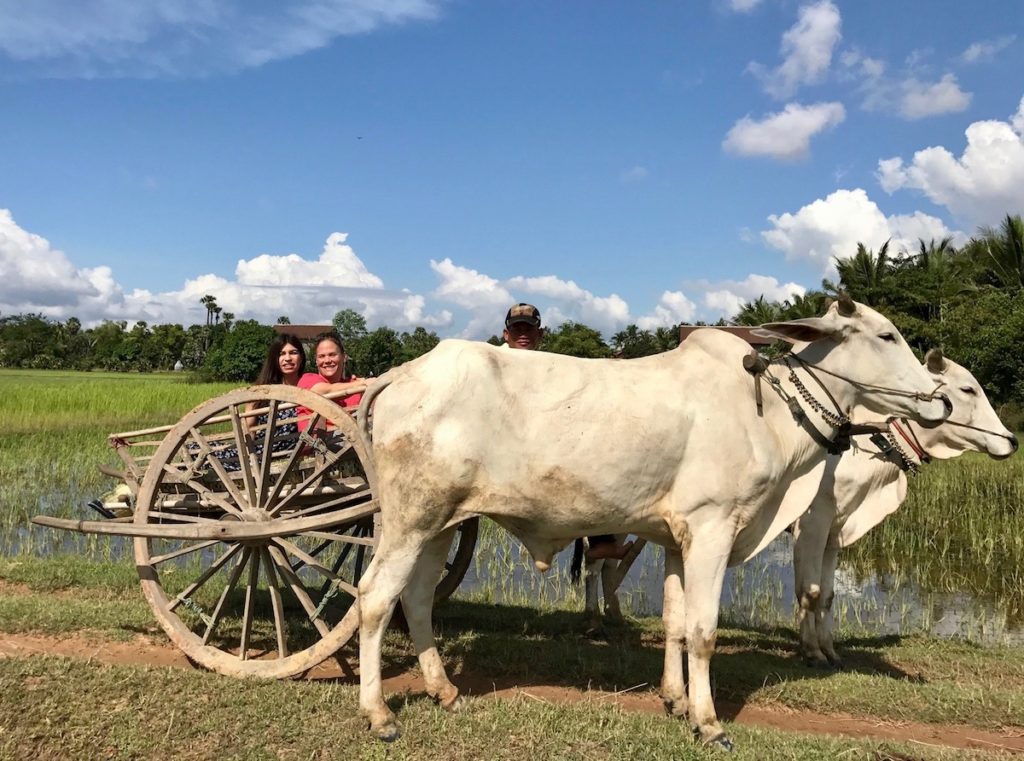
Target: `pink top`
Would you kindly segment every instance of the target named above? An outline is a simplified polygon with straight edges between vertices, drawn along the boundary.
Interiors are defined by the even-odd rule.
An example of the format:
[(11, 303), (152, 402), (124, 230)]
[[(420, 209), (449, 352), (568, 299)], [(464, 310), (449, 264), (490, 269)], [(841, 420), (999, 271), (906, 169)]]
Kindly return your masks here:
[[(331, 382), (318, 373), (306, 373), (302, 375), (297, 384), (298, 387), (310, 390), (316, 385), (322, 383), (326, 384)], [(338, 397), (331, 400), (343, 408), (347, 409), (357, 407), (362, 397), (362, 393), (361, 392), (342, 397)], [(310, 410), (301, 406), (297, 408), (297, 414), (300, 418), (310, 414)], [(308, 424), (308, 420), (300, 422), (300, 430), (305, 430)], [(347, 381), (357, 381), (361, 379), (353, 375)]]

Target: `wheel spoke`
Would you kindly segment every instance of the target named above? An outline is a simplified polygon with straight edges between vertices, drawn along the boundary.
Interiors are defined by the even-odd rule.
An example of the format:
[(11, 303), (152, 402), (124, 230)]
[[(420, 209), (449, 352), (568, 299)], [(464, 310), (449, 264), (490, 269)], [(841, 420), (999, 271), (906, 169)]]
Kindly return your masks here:
[(272, 455), (273, 435), (277, 422), (278, 400), (274, 399), (270, 401), (267, 413), (267, 422), (264, 434), (263, 450), (261, 459), (259, 480), (257, 489), (258, 503), (262, 508), (266, 506), (265, 498), (270, 476), (270, 466), (272, 462)]
[[(304, 480), (302, 484), (292, 489), (286, 497), (271, 510), (267, 513), (272, 517), (280, 513), (287, 506), (311, 484), (321, 477), (334, 466), (341, 458), (345, 454), (352, 449), (352, 444), (346, 444), (344, 448), (339, 452), (324, 456), (324, 463), (316, 468), (311, 475)], [(324, 506), (320, 506), (322, 510)]]
[(216, 561), (194, 582), (169, 602), (168, 609), (172, 611), (188, 598), (204, 584), (218, 571), (241, 549), (242, 545), (236, 544), (231, 547)]
[[(243, 507), (249, 506), (248, 502), (236, 486), (219, 458), (215, 456), (208, 442), (198, 428), (193, 426), (190, 431), (194, 442), (206, 456), (207, 460), (236, 505), (234, 512), (240, 512)], [(189, 486), (193, 484), (194, 480), (189, 480)], [(242, 455), (239, 451), (239, 461)], [(230, 504), (225, 499), (224, 504)], [(197, 481), (195, 486), (200, 486)]]
[(240, 656), (242, 660), (247, 660), (253, 615), (253, 608), (259, 576), (260, 556), (259, 552), (253, 551), (252, 553), (248, 584), (246, 589), (242, 625), (240, 645)]
[[(282, 549), (287, 553), (303, 561), (305, 565), (317, 571), (331, 580), (342, 589), (354, 597), (358, 594), (356, 587), (342, 579), (338, 574), (325, 567), (321, 563), (292, 543), (284, 539), (276, 538), (271, 541)], [(365, 549), (360, 546), (360, 550)]]
[(372, 494), (371, 489), (367, 488), (364, 490), (323, 502), (319, 502), (313, 506), (299, 510), (289, 514), (289, 518), (299, 518), (307, 515), (326, 511), (352, 502), (356, 502)]
[(268, 581), (268, 586), (273, 611), (279, 658), (284, 658), (288, 656), (284, 615), (280, 588), (274, 564), (266, 547), (262, 547), (261, 551)]
[(172, 559), (197, 551), (210, 547), (219, 543), (219, 540), (208, 540), (192, 546), (188, 546), (169, 553), (151, 558), (150, 564), (154, 566)]
[[(205, 485), (194, 479), (188, 479), (183, 481), (179, 480), (178, 482), (188, 486), (196, 492), (206, 498), (226, 512), (241, 516), (241, 511), (240, 507), (223, 498), (221, 495), (213, 491)], [(164, 465), (163, 470), (173, 476), (177, 479), (181, 479), (182, 473), (170, 465)], [(220, 470), (222, 482), (226, 474), (222, 465), (217, 461), (217, 466)], [(230, 478), (228, 478), (229, 488), (234, 489), (233, 484), (230, 484)]]
[(316, 606), (303, 586), (301, 581), (292, 569), (287, 559), (278, 547), (269, 546), (269, 554), (276, 564), (281, 575), (285, 580), (295, 596), (322, 637), (326, 637), (330, 633), (330, 628), (322, 618)]
[(232, 572), (228, 583), (222, 592), (215, 607), (203, 636), (202, 641), (204, 645), (208, 644), (210, 638), (220, 620), (225, 602), (235, 587), (242, 572), (252, 554), (252, 548), (245, 547), (241, 557)]
[[(302, 439), (297, 439), (287, 462), (278, 477), (273, 489), (262, 505), (263, 509), (267, 509), (279, 496), (282, 488), (286, 482), (289, 475), (299, 459), (304, 447)], [(312, 428), (319, 423), (322, 417), (319, 413), (314, 413), (309, 420), (309, 428)]]
[(245, 487), (245, 494), (249, 507), (258, 505), (255, 484), (252, 471), (252, 463), (250, 449), (250, 437), (246, 432), (238, 412), (238, 405), (231, 405), (230, 410), (232, 426), (236, 444), (236, 449)]

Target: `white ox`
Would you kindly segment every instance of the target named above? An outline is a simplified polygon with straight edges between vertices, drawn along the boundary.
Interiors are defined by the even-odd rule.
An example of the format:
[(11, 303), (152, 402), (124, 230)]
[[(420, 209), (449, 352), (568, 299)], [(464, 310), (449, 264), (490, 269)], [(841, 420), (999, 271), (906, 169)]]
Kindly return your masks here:
[(905, 469), (898, 464), (903, 455), (916, 465), (920, 464), (922, 452), (935, 459), (954, 458), (966, 451), (984, 452), (996, 459), (1008, 458), (1018, 447), (1017, 439), (1000, 421), (979, 383), (968, 370), (933, 350), (926, 358), (927, 369), (953, 403), (954, 412), (945, 423), (929, 430), (908, 422), (897, 422), (890, 431), (903, 453), (884, 454), (879, 446), (866, 439), (858, 440), (858, 445), (839, 458), (831, 458), (822, 484), (809, 509), (795, 524), (793, 559), (796, 595), (800, 607), (801, 653), (813, 665), (841, 664), (834, 647), (832, 609), (835, 572), (839, 550), (852, 544), (900, 507), (906, 496), (907, 478)]
[[(685, 625), (690, 675), (688, 703), (681, 677), (666, 696), (678, 714), (689, 706), (690, 723), (704, 741), (731, 747), (718, 721), (711, 694), (709, 666), (716, 638), (719, 598), (726, 566), (749, 559), (802, 514), (816, 492), (825, 466), (825, 451), (795, 421), (790, 409), (777, 395), (766, 390), (762, 415), (755, 408), (752, 379), (741, 364), (750, 347), (740, 339), (712, 330), (699, 331), (674, 351), (637, 360), (582, 360), (548, 353), (503, 351), (482, 343), (446, 340), (426, 355), (400, 368), (365, 395), (362, 418), (375, 397), (373, 447), (378, 479), (383, 535), (360, 585), (360, 709), (379, 739), (394, 740), (400, 732), (381, 691), (381, 636), (400, 595), (428, 693), (446, 707), (455, 707), (459, 691), (448, 679), (434, 641), (431, 622), (432, 596), (458, 522), (485, 514), (520, 538), (541, 571), (549, 569), (554, 553), (578, 536), (626, 531), (666, 546), (678, 610), (683, 613), (682, 572), (685, 568)], [(798, 343), (794, 353), (823, 372), (824, 384), (843, 410), (858, 407), (934, 423), (949, 415), (948, 401), (935, 394), (935, 384), (888, 319), (871, 309), (842, 299), (822, 317), (763, 326), (769, 334)], [(798, 393), (783, 376), (782, 387)]]

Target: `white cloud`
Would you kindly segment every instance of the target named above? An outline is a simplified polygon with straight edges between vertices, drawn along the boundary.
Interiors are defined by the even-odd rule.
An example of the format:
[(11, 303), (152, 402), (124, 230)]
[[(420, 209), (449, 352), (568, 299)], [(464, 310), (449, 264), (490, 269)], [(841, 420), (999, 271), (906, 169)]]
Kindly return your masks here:
[(784, 33), (780, 49), (785, 59), (777, 68), (769, 70), (760, 63), (753, 62), (748, 65), (748, 70), (758, 78), (766, 92), (776, 98), (783, 99), (791, 97), (800, 86), (819, 83), (823, 80), (831, 64), (833, 51), (841, 39), (841, 17), (838, 8), (829, 0), (821, 1), (801, 7), (797, 23)]
[(1024, 207), (1024, 97), (1017, 110), (1008, 122), (994, 120), (973, 122), (965, 131), (967, 144), (959, 159), (944, 147), (934, 146), (917, 151), (908, 166), (898, 157), (879, 160), (877, 176), (884, 190), (889, 193), (902, 189), (919, 189), (932, 201), (947, 208), (959, 219), (973, 225), (992, 224), (1007, 213), (1014, 213)]
[(751, 274), (742, 281), (724, 281), (716, 283), (701, 283), (705, 291), (703, 302), (713, 319), (721, 317), (731, 318), (737, 314), (744, 303), (751, 302), (763, 296), (768, 301), (783, 301), (791, 299), (795, 295), (802, 295), (806, 293), (806, 288), (794, 282), (781, 283), (774, 277), (755, 274)]
[(349, 307), (361, 312), (371, 326), (386, 324), (395, 328), (450, 326), (453, 316), (448, 310), (426, 314), (424, 297), (404, 291), (384, 290), (381, 279), (369, 272), (345, 241), (345, 233), (331, 234), (318, 260), (306, 260), (295, 254), (281, 256), (263, 255), (239, 261), (233, 281), (210, 273), (186, 280), (180, 289), (155, 293), (145, 289), (125, 290), (115, 279), (110, 267), (77, 268), (62, 251), (53, 248), (45, 238), (21, 229), (7, 209), (0, 209), (0, 300), (2, 313), (38, 312), (57, 320), (75, 316), (88, 326), (106, 319), (190, 324), (204, 321), (206, 312), (198, 300), (207, 294), (215, 295), (220, 306), (240, 319), (257, 319), (268, 324), (284, 313), (297, 323), (328, 323), (338, 309)]
[(724, 151), (743, 156), (765, 156), (782, 160), (805, 158), (809, 154), (810, 140), (816, 134), (839, 124), (845, 119), (845, 110), (840, 102), (832, 102), (805, 106), (794, 103), (788, 104), (783, 111), (769, 115), (759, 121), (746, 117), (739, 120), (730, 130), (722, 144)]
[(975, 63), (993, 60), (997, 54), (1010, 45), (1016, 40), (1016, 35), (1007, 35), (994, 39), (984, 40), (973, 43), (958, 57), (963, 63)]
[(638, 165), (636, 165), (620, 173), (620, 180), (627, 183), (634, 182), (638, 182), (646, 179), (650, 174), (648, 168)]
[(909, 121), (942, 114), (958, 112), (966, 110), (970, 104), (972, 95), (961, 90), (954, 75), (946, 73), (939, 82), (931, 83), (921, 82), (913, 78), (905, 80), (902, 84), (903, 91), (900, 103), (900, 114)]
[(664, 291), (661, 296), (659, 302), (650, 314), (640, 317), (636, 323), (639, 328), (645, 330), (651, 330), (661, 327), (670, 327), (683, 322), (692, 322), (696, 314), (696, 305), (680, 291)]
[(336, 37), (369, 33), (382, 26), (436, 18), (441, 0), (287, 0), (256, 5), (242, 0), (48, 0), (28, 3), (0, 3), (0, 56), (31, 65), (33, 73), (49, 76), (94, 78), (112, 76), (152, 77), (199, 75), (212, 72), (234, 71), (292, 57), (329, 45)]
[(760, 5), (762, 0), (727, 0), (726, 7), (730, 10), (737, 13), (746, 13), (751, 11)]
[[(611, 332), (620, 329), (630, 322), (630, 314), (628, 304), (616, 294), (600, 297), (580, 287), (572, 280), (565, 280), (549, 275), (550, 276), (530, 277), (517, 276), (509, 279), (506, 284), (509, 288), (516, 292), (543, 296), (557, 303), (562, 321), (571, 320), (582, 322), (603, 332)], [(546, 324), (554, 326), (555, 322), (545, 319)]]
[(908, 216), (895, 215), (887, 218), (862, 188), (851, 190), (838, 190), (801, 208), (796, 212), (768, 216), (773, 228), (761, 232), (763, 240), (769, 245), (783, 252), (788, 260), (805, 260), (817, 267), (823, 274), (834, 272), (834, 257), (852, 257), (859, 242), (875, 251), (889, 239), (892, 253), (916, 248), (918, 238), (937, 239), (952, 235), (957, 242), (966, 239), (962, 232), (949, 230), (941, 220), (919, 212)]

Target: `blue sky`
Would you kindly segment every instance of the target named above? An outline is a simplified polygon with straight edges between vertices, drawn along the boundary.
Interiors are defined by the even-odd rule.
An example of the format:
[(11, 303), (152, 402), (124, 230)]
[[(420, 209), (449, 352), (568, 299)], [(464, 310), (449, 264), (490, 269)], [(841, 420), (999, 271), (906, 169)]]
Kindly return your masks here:
[(913, 248), (919, 238), (966, 237), (1024, 207), (1024, 9), (1017, 0), (992, 0), (980, 7), (948, 2), (693, 0), (687, 2), (363, 0), (149, 0), (0, 0), (0, 314), (36, 311), (58, 318), (202, 322), (201, 295), (211, 293), (235, 316), (324, 323), (345, 306), (400, 330), (423, 324), (444, 336), (485, 337), (496, 331), (510, 302), (536, 302), (550, 325), (574, 318), (610, 334), (632, 322), (648, 327), (730, 315), (744, 299), (781, 297), (820, 285), (835, 255), (851, 255), (857, 244)]

